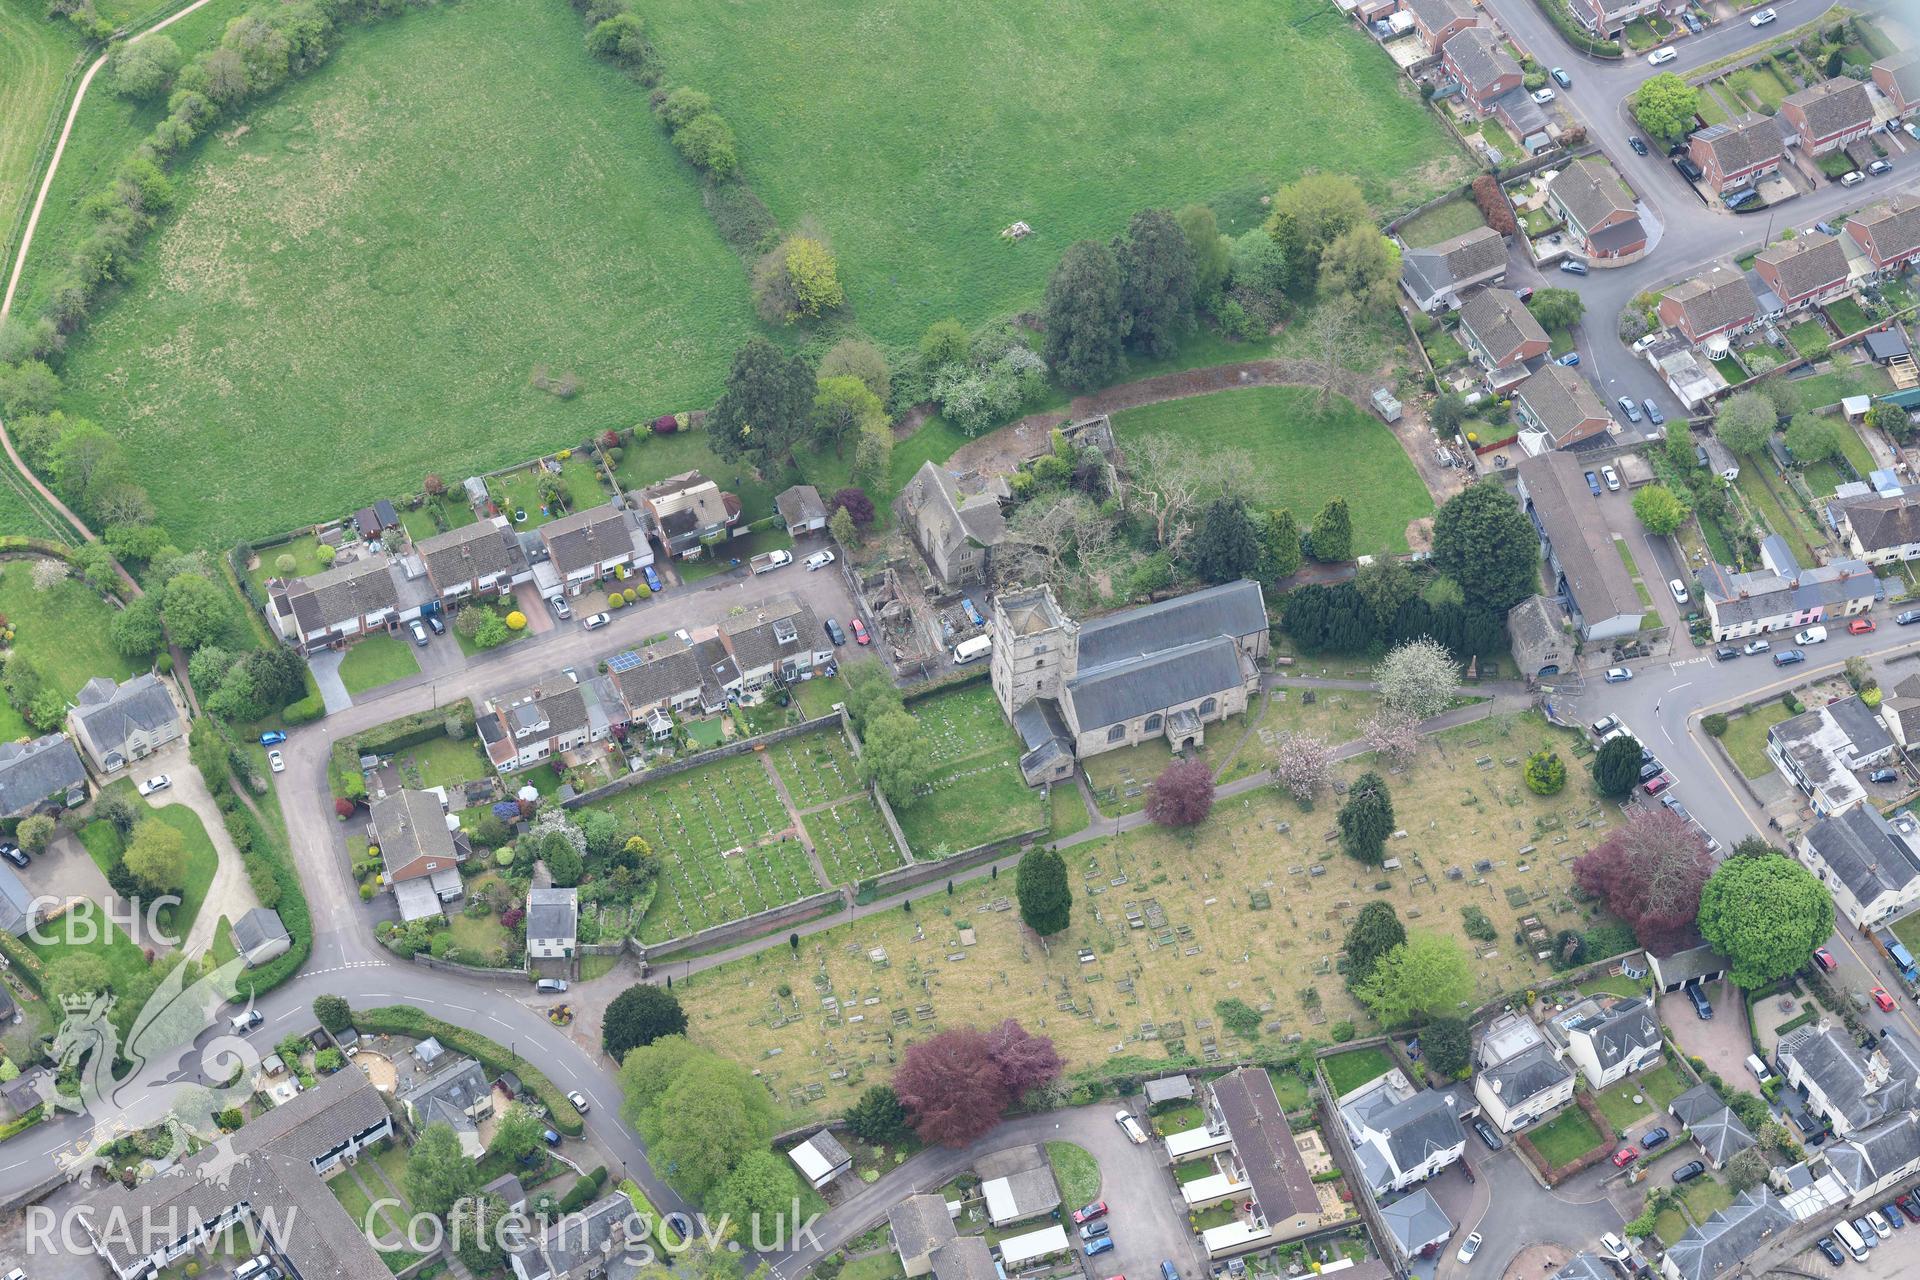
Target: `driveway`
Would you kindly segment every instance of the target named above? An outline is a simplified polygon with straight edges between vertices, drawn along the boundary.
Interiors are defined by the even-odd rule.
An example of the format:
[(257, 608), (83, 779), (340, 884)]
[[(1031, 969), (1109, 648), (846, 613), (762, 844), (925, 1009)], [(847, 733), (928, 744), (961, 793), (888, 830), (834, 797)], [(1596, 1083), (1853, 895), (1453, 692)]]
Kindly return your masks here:
[(344, 651), (328, 650), (308, 657), (308, 664), (323, 700), (326, 715), (334, 715), (349, 709), (353, 704), (352, 695), (346, 690), (340, 675), (340, 667), (344, 657)]
[(1706, 987), (1706, 994), (1715, 1014), (1711, 1020), (1701, 1021), (1685, 993), (1677, 992), (1660, 996), (1659, 1015), (1662, 1023), (1672, 1031), (1675, 1041), (1686, 1054), (1704, 1060), (1708, 1071), (1717, 1074), (1731, 1086), (1741, 1088), (1753, 1083), (1745, 1065), (1745, 1058), (1753, 1051), (1747, 1034), (1741, 995), (1727, 980)]
[(194, 767), (184, 738), (139, 762), (143, 778), (164, 772), (172, 779), (172, 786), (147, 799), (156, 809), (181, 804), (192, 810), (204, 826), (219, 858), (215, 874), (184, 945), (188, 955), (196, 955), (209, 949), (220, 917), (233, 920), (259, 904), (245, 871), (243, 860), (227, 831), (219, 809), (198, 770)]
[(45, 851), (33, 856), (31, 866), (19, 876), (33, 895), (65, 902), (81, 898), (104, 903), (118, 903), (103, 874), (78, 837), (73, 832), (61, 831)]
[(450, 634), (437, 636), (429, 632), (429, 644), (415, 647), (415, 657), (421, 672), (431, 678), (439, 678), (455, 674), (465, 668), (467, 659), (454, 636)]
[[(1544, 1189), (1523, 1166), (1512, 1145), (1490, 1154), (1470, 1136), (1466, 1156), (1478, 1180), (1470, 1185), (1457, 1165), (1425, 1184), (1456, 1224), (1455, 1236), (1437, 1263), (1436, 1280), (1462, 1280), (1471, 1272), (1499, 1273), (1528, 1247), (1546, 1244), (1559, 1245), (1572, 1252), (1593, 1248), (1603, 1232), (1617, 1231), (1626, 1219), (1604, 1192), (1592, 1186), (1564, 1186), (1556, 1190)], [(1480, 1231), (1484, 1240), (1482, 1254), (1471, 1267), (1460, 1264), (1456, 1256), (1457, 1243), (1470, 1231)]]

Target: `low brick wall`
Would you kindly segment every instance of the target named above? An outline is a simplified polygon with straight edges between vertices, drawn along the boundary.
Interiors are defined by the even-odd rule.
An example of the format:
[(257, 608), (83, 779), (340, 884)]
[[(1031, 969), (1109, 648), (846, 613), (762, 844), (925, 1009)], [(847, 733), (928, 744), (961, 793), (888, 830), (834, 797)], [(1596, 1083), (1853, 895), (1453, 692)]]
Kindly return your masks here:
[(1547, 1186), (1552, 1187), (1608, 1158), (1614, 1147), (1618, 1136), (1590, 1096), (1585, 1091), (1576, 1091), (1573, 1102), (1591, 1120), (1602, 1136), (1601, 1143), (1582, 1157), (1557, 1168), (1549, 1166), (1527, 1133), (1515, 1134), (1512, 1140), (1532, 1164)]
[(415, 953), (411, 958), (414, 964), (437, 971), (490, 980), (497, 980), (510, 977), (525, 978), (527, 973), (521, 968), (499, 968), (467, 965), (433, 957), (423, 953)]
[(839, 909), (846, 905), (846, 898), (840, 890), (821, 893), (657, 944), (634, 944), (640, 957), (650, 965), (684, 952), (697, 951), (757, 939), (784, 927), (807, 921)]

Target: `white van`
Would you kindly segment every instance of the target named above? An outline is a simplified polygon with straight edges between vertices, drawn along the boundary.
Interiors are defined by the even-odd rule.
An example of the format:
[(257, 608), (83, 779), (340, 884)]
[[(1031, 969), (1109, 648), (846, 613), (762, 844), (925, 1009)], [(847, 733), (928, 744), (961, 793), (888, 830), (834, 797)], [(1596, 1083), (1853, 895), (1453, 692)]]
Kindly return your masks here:
[(1127, 1110), (1120, 1110), (1115, 1113), (1116, 1122), (1120, 1124), (1132, 1142), (1138, 1145), (1143, 1145), (1147, 1143), (1148, 1137), (1136, 1119)]
[(952, 649), (953, 664), (962, 665), (989, 655), (992, 649), (992, 638), (984, 635), (966, 639)]
[(1757, 1055), (1749, 1054), (1746, 1058), (1745, 1064), (1747, 1068), (1757, 1081), (1763, 1084), (1772, 1077), (1773, 1073), (1762, 1058)]
[(1827, 639), (1827, 629), (1823, 626), (1812, 626), (1796, 634), (1795, 641), (1796, 645), (1804, 646), (1822, 643)]
[(233, 1273), (234, 1280), (248, 1280), (252, 1277), (266, 1270), (270, 1265), (270, 1259), (267, 1254), (263, 1253), (252, 1258), (235, 1269)]
[(1848, 1221), (1837, 1222), (1833, 1230), (1833, 1237), (1856, 1262), (1866, 1262), (1868, 1255), (1863, 1239)]

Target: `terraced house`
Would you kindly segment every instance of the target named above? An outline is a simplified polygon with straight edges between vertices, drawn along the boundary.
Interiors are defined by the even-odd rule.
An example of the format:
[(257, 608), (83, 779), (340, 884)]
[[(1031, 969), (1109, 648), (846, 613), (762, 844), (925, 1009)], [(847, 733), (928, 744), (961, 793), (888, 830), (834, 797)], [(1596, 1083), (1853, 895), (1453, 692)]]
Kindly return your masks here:
[(1619, 175), (1605, 163), (1589, 159), (1575, 159), (1550, 180), (1547, 190), (1548, 211), (1565, 221), (1569, 232), (1589, 258), (1614, 258), (1635, 255), (1645, 249), (1648, 237), (1637, 215), (1636, 206)]
[(1401, 285), (1417, 307), (1429, 313), (1460, 308), (1463, 298), (1479, 286), (1496, 284), (1505, 277), (1508, 264), (1508, 247), (1504, 236), (1490, 228), (1482, 227), (1429, 246), (1406, 249), (1402, 256)]
[(1870, 804), (1856, 804), (1835, 815), (1822, 817), (1809, 826), (1794, 846), (1795, 856), (1829, 888), (1839, 913), (1857, 928), (1875, 925), (1902, 914), (1920, 900), (1920, 856), (1907, 832), (1895, 828)]
[(1866, 135), (1873, 126), (1875, 112), (1864, 84), (1851, 78), (1841, 77), (1820, 83), (1790, 95), (1781, 102), (1780, 115), (1795, 131), (1799, 145), (1810, 157), (1824, 155)]
[(612, 725), (605, 709), (596, 703), (590, 710), (584, 687), (559, 680), (560, 688), (530, 688), (489, 699), (476, 717), (476, 728), (491, 764), (502, 775), (527, 768), (608, 737)]
[(1849, 284), (1849, 262), (1844, 248), (1836, 238), (1811, 232), (1795, 240), (1772, 244), (1755, 256), (1754, 271), (1779, 300), (1784, 311), (1790, 312), (1826, 304), (1846, 294)]
[(1899, 194), (1848, 217), (1844, 228), (1873, 265), (1877, 276), (1895, 275), (1920, 256), (1920, 195)]
[(637, 566), (651, 562), (652, 556), (643, 539), (636, 543), (634, 526), (627, 512), (611, 504), (580, 511), (543, 525), (538, 532), (562, 589), (568, 594), (578, 595), (596, 580), (628, 563)]
[(1590, 643), (1637, 632), (1649, 606), (1643, 605), (1616, 551), (1612, 537), (1598, 522), (1582, 518), (1589, 495), (1576, 456), (1553, 449), (1523, 459), (1518, 469), (1518, 494), (1523, 508), (1538, 531), (1547, 560), (1554, 594), (1582, 639)]
[(1760, 569), (1740, 573), (1722, 565), (1708, 565), (1697, 573), (1714, 640), (1743, 638), (1851, 617), (1867, 610), (1873, 604), (1878, 583), (1869, 566), (1860, 560), (1839, 560), (1804, 570), (1778, 535), (1763, 540)]
[(1696, 345), (1713, 338), (1734, 336), (1752, 327), (1758, 320), (1758, 302), (1752, 287), (1741, 272), (1724, 264), (1717, 264), (1706, 272), (1669, 289), (1657, 305), (1656, 311), (1662, 323), (1677, 329)]
[(429, 579), (442, 601), (453, 602), (475, 596), (504, 592), (517, 582), (529, 580), (533, 574), (524, 550), (509, 521), (505, 516), (487, 519), (426, 538), (414, 544)]
[[(406, 618), (390, 558), (383, 552), (303, 578), (268, 582), (268, 618), (280, 636), (299, 650), (310, 654), (384, 629)], [(418, 602), (412, 604), (411, 615), (418, 616)]]
[(1526, 306), (1510, 290), (1481, 288), (1467, 297), (1460, 309), (1459, 337), (1469, 353), (1484, 369), (1487, 385), (1495, 392), (1505, 391), (1529, 376), (1528, 361), (1538, 361), (1552, 349), (1548, 335)]
[(1784, 144), (1779, 128), (1771, 117), (1746, 116), (1723, 124), (1711, 125), (1692, 134), (1688, 141), (1689, 156), (1702, 171), (1706, 184), (1717, 194), (1724, 195), (1737, 189), (1747, 189), (1778, 170), (1784, 156)]
[[(1828, 506), (1829, 520), (1854, 558), (1878, 567), (1920, 558), (1920, 494), (1892, 493), (1871, 492), (1857, 496), (1837, 496)], [(1842, 487), (1841, 494), (1849, 487), (1866, 487), (1857, 485)]]
[(1571, 370), (1550, 362), (1518, 384), (1513, 394), (1514, 414), (1520, 425), (1520, 444), (1531, 455), (1555, 449), (1577, 448), (1585, 443), (1604, 443), (1614, 422), (1590, 384)]

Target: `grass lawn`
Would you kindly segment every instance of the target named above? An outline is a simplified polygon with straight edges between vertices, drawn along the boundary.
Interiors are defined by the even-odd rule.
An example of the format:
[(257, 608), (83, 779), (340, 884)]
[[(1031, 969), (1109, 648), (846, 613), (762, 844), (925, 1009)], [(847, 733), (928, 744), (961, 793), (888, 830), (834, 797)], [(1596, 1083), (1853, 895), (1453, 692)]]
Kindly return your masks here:
[(1087, 1150), (1071, 1142), (1058, 1141), (1046, 1143), (1046, 1150), (1065, 1206), (1077, 1207), (1098, 1198), (1101, 1186), (1101, 1173), (1097, 1161)]
[(418, 673), (419, 668), (412, 643), (387, 635), (375, 635), (358, 641), (349, 647), (340, 664), (340, 677), (349, 694), (358, 694)]
[(475, 522), (478, 517), (474, 509), (463, 500), (444, 496), (437, 499), (430, 499), (417, 508), (400, 510), (401, 521), (410, 538), (416, 542)]
[(450, 919), (450, 928), (455, 944), (470, 953), (484, 957), (482, 964), (493, 960), (496, 949), (505, 951), (511, 956), (512, 932), (500, 924), (497, 916), (490, 914), (478, 917), (471, 917), (457, 911)]
[(32, 163), (48, 123), (66, 105), (59, 99), (63, 78), (81, 54), (76, 28), (64, 20), (48, 19), (43, 6), (34, 0), (0, 0), (0, 250), (10, 272), (18, 217), (28, 199)]
[(623, 453), (614, 473), (623, 491), (637, 490), (674, 475), (698, 469), (722, 489), (741, 498), (743, 521), (757, 519), (772, 512), (773, 497), (794, 479), (788, 472), (763, 481), (738, 464), (723, 460), (710, 449), (704, 430), (693, 430), (661, 436), (646, 432), (637, 433), (634, 440), (623, 445)]
[[(266, 583), (269, 579), (281, 576), (300, 577), (318, 574), (326, 569), (319, 556), (320, 541), (312, 536), (302, 536), (272, 547), (260, 548), (257, 553), (258, 563), (246, 576), (264, 596)], [(278, 562), (282, 556), (291, 556), (294, 562), (292, 569), (283, 571)]]
[[(85, 952), (99, 956), (107, 965), (110, 987), (119, 988), (129, 985), (136, 976), (145, 972), (148, 966), (143, 950), (116, 924), (107, 920), (98, 904), (83, 900), (68, 915), (42, 924), (39, 931), (54, 942), (40, 943), (29, 938), (21, 939), (43, 962), (51, 962), (61, 955)], [(69, 936), (65, 923), (69, 916), (74, 923), (73, 936), (79, 936), (90, 928), (95, 932), (95, 940), (85, 944), (60, 940)]]
[(983, 681), (911, 703), (909, 711), (925, 727), (932, 741), (935, 781), (908, 805), (896, 808), (896, 816), (915, 857), (933, 857), (940, 848), (953, 853), (1005, 836), (1048, 825), (1049, 815), (1037, 792), (1025, 785), (1016, 766), (1023, 744), (1002, 717), (990, 685)]
[(1710, 1176), (1704, 1176), (1684, 1185), (1678, 1193), (1696, 1223), (1703, 1223), (1713, 1214), (1727, 1208), (1732, 1204), (1734, 1197), (1730, 1189)]
[(1388, 1054), (1380, 1048), (1369, 1047), (1332, 1056), (1323, 1060), (1323, 1066), (1328, 1084), (1336, 1099), (1342, 1097), (1390, 1070), (1394, 1065)]
[(1824, 459), (1819, 462), (1802, 468), (1802, 476), (1812, 492), (1817, 495), (1829, 495), (1834, 493), (1843, 478), (1837, 463), (1830, 459)]
[(1091, 817), (1077, 787), (1070, 783), (1053, 787), (1048, 797), (1051, 837), (1057, 840), (1076, 834), (1091, 824)]
[(1544, 1159), (1553, 1167), (1558, 1168), (1590, 1152), (1603, 1141), (1600, 1132), (1583, 1111), (1576, 1107), (1570, 1107), (1555, 1119), (1530, 1131), (1529, 1136)]
[[(453, 636), (465, 656), (472, 657), (488, 651), (460, 632), (458, 627), (450, 626)], [(507, 613), (512, 611), (513, 605), (512, 601), (505, 601), (498, 605), (483, 603), (470, 603), (462, 607), (463, 611), (473, 611), (492, 612), (504, 619)], [(527, 627), (517, 631), (509, 630), (507, 640), (493, 648), (502, 648), (525, 639), (532, 633)]]
[(235, 958), (239, 954), (233, 941), (231, 923), (227, 917), (222, 916), (217, 923), (211, 948), (216, 968)]
[[(933, 320), (955, 313), (967, 325), (1037, 303), (1059, 252), (1077, 239), (1109, 239), (1140, 209), (1213, 199), (1258, 178), (1272, 184), (1315, 168), (1353, 174), (1379, 210), (1410, 207), (1461, 178), (1467, 164), (1370, 39), (1343, 26), (1313, 0), (1285, 0), (1258, 12), (1227, 0), (1206, 0), (1172, 9), (1078, 8), (1065, 23), (1058, 12), (1016, 7), (965, 10), (931, 0), (909, 0), (861, 19), (858, 39), (805, 0), (752, 0), (729, 6), (666, 0), (648, 11), (649, 27), (675, 82), (701, 86), (738, 133), (745, 172), (783, 226), (814, 217), (837, 249), (848, 301), (864, 327), (886, 344), (913, 343)], [(1015, 218), (1029, 222), (1038, 234), (1015, 245), (998, 235)], [(1090, 91), (1095, 86), (1126, 86), (1124, 93)]]
[[(645, 90), (584, 51), (577, 14), (536, 0), (482, 0), (348, 28), (338, 52), (316, 72), (244, 114), (245, 131), (202, 142), (178, 178), (177, 208), (144, 253), (120, 299), (100, 309), (66, 367), (68, 411), (119, 424), (131, 464), (160, 504), (160, 519), (182, 545), (216, 545), (336, 514), (457, 461), (467, 474), (510, 463), (659, 412), (707, 405), (718, 393), (730, 354), (755, 328), (743, 272), (701, 206), (698, 182), (646, 116)], [(30, 315), (82, 229), (74, 208), (127, 149), (125, 131), (82, 149), (27, 295)], [(579, 378), (579, 393), (565, 401), (531, 386), (538, 369)], [(101, 94), (88, 96), (111, 121), (151, 117)], [(668, 53), (678, 81), (694, 77)]]
[[(1595, 1094), (1594, 1100), (1616, 1132), (1624, 1139), (1631, 1128), (1644, 1118), (1663, 1110), (1683, 1089), (1682, 1081), (1665, 1063), (1658, 1067), (1629, 1078)], [(1642, 994), (1644, 989), (1636, 989), (1622, 994)], [(1637, 1103), (1632, 1100), (1636, 1094), (1643, 1100)]]
[(1712, 361), (1713, 365), (1730, 386), (1737, 386), (1748, 378), (1749, 374), (1736, 358), (1729, 355)]
[(1872, 453), (1856, 428), (1852, 424), (1838, 420), (1838, 437), (1843, 455), (1861, 478), (1865, 479), (1876, 466)]
[(1772, 726), (1790, 718), (1790, 711), (1777, 699), (1769, 699), (1750, 712), (1730, 719), (1728, 730), (1720, 740), (1733, 761), (1747, 778), (1758, 778), (1766, 775), (1774, 766), (1765, 751), (1767, 732)]
[(1809, 377), (1789, 380), (1786, 384), (1794, 392), (1798, 410), (1810, 410), (1836, 404), (1848, 396), (1885, 394), (1893, 389), (1890, 375), (1878, 365), (1854, 365)]
[(1417, 248), (1432, 245), (1474, 230), (1486, 224), (1475, 203), (1465, 195), (1441, 202), (1401, 225), (1399, 234), (1406, 243)]
[(124, 851), (124, 842), (117, 827), (103, 819), (96, 819), (81, 827), (77, 834), (92, 860), (104, 876), (118, 862)]
[(838, 678), (818, 677), (803, 681), (792, 687), (793, 694), (806, 717), (811, 719), (830, 714), (833, 706), (844, 701), (847, 691), (846, 683)]
[[(15, 632), (13, 652), (28, 659), (50, 685), (71, 701), (89, 679), (102, 675), (122, 682), (136, 673), (133, 665), (112, 648), (107, 631), (116, 610), (76, 576), (70, 575), (43, 592), (33, 584), (34, 560), (22, 559), (0, 563), (0, 613)], [(12, 739), (30, 732), (10, 704), (0, 703), (0, 738)]]
[(1452, 333), (1444, 329), (1439, 329), (1421, 340), (1428, 356), (1437, 371), (1442, 371), (1465, 362), (1467, 358), (1465, 349)]
[[(452, 786), (486, 777), (493, 771), (475, 737), (458, 741), (442, 736), (403, 749), (394, 754), (394, 761), (401, 774), (404, 785), (411, 788), (430, 788), (438, 786)], [(514, 779), (516, 787), (523, 779), (523, 775), (515, 774)]]
[(890, 1249), (883, 1249), (878, 1252), (849, 1260), (840, 1271), (841, 1280), (904, 1280), (904, 1272), (896, 1253)]
[(1850, 295), (1828, 305), (1825, 309), (1828, 318), (1842, 335), (1852, 335), (1868, 328), (1871, 322), (1855, 300)]
[(1787, 539), (1802, 564), (1813, 564), (1819, 561), (1805, 524), (1785, 507), (1772, 486), (1786, 483), (1775, 476), (1762, 475), (1762, 467), (1771, 464), (1750, 462), (1742, 466), (1735, 485), (1756, 509), (1770, 528)]
[[(1122, 446), (1150, 433), (1175, 436), (1200, 456), (1238, 454), (1253, 463), (1247, 498), (1257, 507), (1289, 507), (1304, 529), (1331, 497), (1346, 496), (1352, 512), (1354, 551), (1359, 554), (1406, 551), (1407, 524), (1434, 511), (1430, 495), (1396, 438), (1385, 424), (1350, 402), (1338, 398), (1323, 412), (1318, 405), (1318, 393), (1307, 388), (1269, 387), (1222, 392), (1130, 410), (1114, 416)], [(1336, 456), (1340, 466), (1327, 465)]]
[(1920, 947), (1920, 913), (1914, 913), (1905, 916), (1893, 923), (1891, 927), (1895, 936), (1911, 950)]
[(1831, 345), (1825, 326), (1816, 320), (1806, 320), (1791, 326), (1787, 332), (1789, 341), (1798, 353), (1810, 359), (1816, 359), (1825, 354)]
[(163, 912), (162, 923), (175, 935), (184, 938), (195, 920), (217, 868), (218, 856), (201, 820), (191, 809), (181, 803), (153, 808), (153, 817), (180, 832), (186, 852), (185, 884), (180, 894), (181, 902), (169, 916)]

